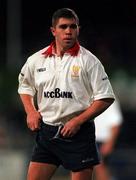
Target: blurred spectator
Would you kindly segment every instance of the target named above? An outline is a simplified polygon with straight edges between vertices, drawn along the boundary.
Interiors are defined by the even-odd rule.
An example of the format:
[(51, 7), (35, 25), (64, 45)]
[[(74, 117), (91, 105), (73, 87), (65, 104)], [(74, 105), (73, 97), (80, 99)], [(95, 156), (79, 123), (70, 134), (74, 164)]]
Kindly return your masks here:
[(117, 99), (116, 99), (112, 105), (104, 112), (102, 114), (95, 118), (96, 132), (96, 138), (100, 152), (102, 157), (102, 161), (100, 165), (96, 166), (95, 171), (95, 180), (111, 180), (112, 178), (112, 174), (109, 167), (108, 166), (108, 159), (113, 151), (115, 146), (118, 135), (119, 135), (120, 129), (123, 119), (121, 108), (119, 103)]

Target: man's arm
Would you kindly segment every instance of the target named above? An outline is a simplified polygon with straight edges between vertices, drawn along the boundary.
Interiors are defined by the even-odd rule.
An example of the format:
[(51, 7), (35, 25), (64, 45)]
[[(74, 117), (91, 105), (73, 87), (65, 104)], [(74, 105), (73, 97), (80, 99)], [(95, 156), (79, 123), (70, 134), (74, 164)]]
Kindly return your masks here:
[(27, 124), (29, 128), (33, 131), (39, 129), (41, 119), (41, 115), (40, 114), (36, 109), (34, 103), (33, 96), (25, 94), (20, 94), (20, 97), (22, 102), (24, 106), (25, 111), (27, 115)]
[(105, 142), (101, 145), (100, 151), (103, 156), (107, 156), (107, 155), (111, 154), (115, 146), (115, 144), (117, 140), (117, 138), (119, 134), (121, 125), (114, 125), (111, 129), (111, 137)]
[(97, 116), (99, 115), (107, 109), (114, 101), (114, 99), (112, 98), (106, 98), (104, 99), (96, 100), (82, 113), (78, 116), (72, 119), (66, 123), (61, 131), (61, 134), (66, 137), (72, 136), (77, 133), (77, 132), (80, 128), (81, 125), (91, 119), (93, 119)]

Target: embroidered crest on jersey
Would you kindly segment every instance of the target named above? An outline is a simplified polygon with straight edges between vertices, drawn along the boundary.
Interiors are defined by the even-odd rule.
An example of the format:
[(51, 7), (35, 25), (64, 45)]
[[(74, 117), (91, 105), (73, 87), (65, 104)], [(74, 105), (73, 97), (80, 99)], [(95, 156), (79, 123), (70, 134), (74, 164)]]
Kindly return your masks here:
[(80, 66), (77, 65), (73, 65), (72, 68), (71, 76), (74, 77), (79, 77)]

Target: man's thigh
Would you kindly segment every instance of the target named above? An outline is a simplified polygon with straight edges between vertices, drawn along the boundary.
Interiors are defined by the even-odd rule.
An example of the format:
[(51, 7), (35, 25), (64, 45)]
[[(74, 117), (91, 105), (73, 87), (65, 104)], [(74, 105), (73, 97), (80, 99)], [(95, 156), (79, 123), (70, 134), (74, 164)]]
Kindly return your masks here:
[(57, 168), (57, 166), (51, 164), (43, 163), (34, 162), (30, 162), (29, 168), (28, 169), (27, 180), (38, 180), (36, 179), (41, 180), (50, 180), (53, 175), (55, 172)]
[(71, 175), (71, 180), (92, 180), (93, 178), (93, 165), (92, 167), (85, 169), (75, 172), (72, 172)]

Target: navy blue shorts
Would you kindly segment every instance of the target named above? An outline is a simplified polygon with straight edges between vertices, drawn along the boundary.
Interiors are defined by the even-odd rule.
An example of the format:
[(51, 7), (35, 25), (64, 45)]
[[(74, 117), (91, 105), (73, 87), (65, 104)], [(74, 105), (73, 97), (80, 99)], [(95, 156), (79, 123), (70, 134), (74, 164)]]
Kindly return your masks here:
[(92, 122), (88, 122), (82, 125), (80, 129), (77, 133), (77, 134), (72, 137), (68, 138), (65, 138), (60, 135), (60, 132), (61, 126), (54, 126), (48, 125), (42, 122), (40, 130), (37, 132), (36, 139), (36, 143), (33, 150), (31, 162), (39, 162), (44, 163), (53, 164), (57, 166), (61, 165), (66, 169), (73, 171), (79, 171), (82, 169), (88, 168), (92, 166), (96, 165), (100, 163), (99, 155), (97, 149), (95, 139), (95, 128), (93, 120)]

